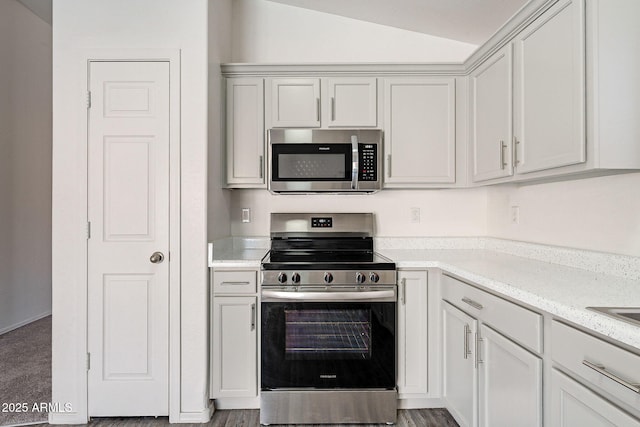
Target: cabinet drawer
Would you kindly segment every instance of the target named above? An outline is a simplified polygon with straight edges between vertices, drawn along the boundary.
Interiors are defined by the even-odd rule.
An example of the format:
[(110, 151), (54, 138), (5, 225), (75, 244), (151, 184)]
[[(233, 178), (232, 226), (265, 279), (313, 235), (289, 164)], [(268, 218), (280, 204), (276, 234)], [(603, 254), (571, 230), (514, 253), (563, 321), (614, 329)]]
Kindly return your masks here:
[[(637, 390), (640, 379), (640, 355), (635, 354), (581, 331), (557, 321), (553, 321), (551, 329), (551, 352), (553, 361), (580, 376), (596, 387), (608, 393), (635, 408), (640, 408), (640, 394)], [(628, 383), (629, 388), (622, 383)]]
[(256, 280), (257, 282), (257, 271), (222, 271), (214, 270), (212, 278), (212, 286), (214, 294), (250, 294), (257, 292)]
[(542, 316), (537, 313), (448, 276), (443, 274), (442, 287), (443, 298), (473, 316), (490, 325), (495, 329), (526, 347), (538, 353), (542, 353), (543, 346), (542, 335)]

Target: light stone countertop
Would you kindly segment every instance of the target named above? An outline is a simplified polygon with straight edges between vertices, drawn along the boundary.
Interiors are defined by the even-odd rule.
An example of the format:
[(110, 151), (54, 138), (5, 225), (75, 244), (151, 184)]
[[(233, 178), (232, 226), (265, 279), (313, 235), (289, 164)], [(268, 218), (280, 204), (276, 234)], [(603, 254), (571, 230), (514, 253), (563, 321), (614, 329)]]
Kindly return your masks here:
[[(437, 268), (491, 291), (568, 321), (640, 350), (640, 327), (587, 309), (588, 306), (623, 307), (640, 307), (640, 280), (626, 278), (528, 258), (488, 249), (405, 249), (379, 248), (378, 252), (394, 261), (398, 268)], [(209, 266), (217, 268), (260, 268), (260, 261), (269, 249), (263, 248), (243, 248), (238, 244), (238, 248), (227, 247), (214, 253), (210, 247)]]
[(397, 250), (381, 250), (380, 253), (395, 261), (398, 268), (439, 268), (460, 278), (478, 285), (488, 290), (521, 302), (640, 350), (640, 327), (587, 309), (588, 306), (618, 307), (616, 306), (640, 307), (640, 281), (623, 278), (516, 256), (484, 249), (471, 250)]

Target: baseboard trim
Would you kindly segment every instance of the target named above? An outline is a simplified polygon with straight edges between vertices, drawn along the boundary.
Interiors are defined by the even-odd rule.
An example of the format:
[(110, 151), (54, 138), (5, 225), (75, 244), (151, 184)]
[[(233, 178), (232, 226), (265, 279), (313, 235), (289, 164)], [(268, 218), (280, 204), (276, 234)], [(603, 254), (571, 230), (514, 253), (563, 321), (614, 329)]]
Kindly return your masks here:
[(62, 413), (50, 412), (48, 419), (49, 424), (86, 424), (88, 421), (87, 417), (82, 415), (78, 413)]
[(45, 312), (24, 320), (9, 326), (0, 329), (0, 335), (7, 333), (26, 325), (51, 315), (53, 311), (49, 310)]
[(260, 397), (253, 397), (251, 398), (217, 398), (215, 401), (215, 405), (216, 409), (260, 409)]
[(441, 408), (445, 407), (444, 402), (439, 398), (399, 398), (398, 401), (398, 409), (426, 409)]
[(180, 412), (177, 421), (171, 421), (169, 422), (186, 423), (208, 423), (212, 416), (215, 411), (213, 401), (210, 401), (208, 407), (202, 411), (198, 412)]

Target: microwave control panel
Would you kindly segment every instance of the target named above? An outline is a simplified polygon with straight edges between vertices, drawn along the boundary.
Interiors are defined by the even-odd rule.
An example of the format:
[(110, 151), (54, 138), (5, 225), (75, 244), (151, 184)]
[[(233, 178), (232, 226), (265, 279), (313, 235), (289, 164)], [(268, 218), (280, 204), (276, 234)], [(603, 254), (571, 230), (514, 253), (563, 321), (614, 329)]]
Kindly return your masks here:
[(374, 144), (359, 144), (359, 154), (360, 152), (359, 165), (360, 169), (358, 179), (360, 181), (377, 181), (378, 177), (377, 176), (377, 146)]

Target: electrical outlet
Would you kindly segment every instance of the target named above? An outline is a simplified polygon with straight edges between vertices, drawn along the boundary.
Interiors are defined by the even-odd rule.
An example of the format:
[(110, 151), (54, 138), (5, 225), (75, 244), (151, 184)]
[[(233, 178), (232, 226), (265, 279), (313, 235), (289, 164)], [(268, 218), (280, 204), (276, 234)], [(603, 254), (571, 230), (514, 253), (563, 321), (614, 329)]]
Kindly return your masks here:
[(420, 209), (419, 207), (413, 207), (411, 208), (410, 209), (410, 219), (411, 223), (420, 223), (420, 218), (421, 214)]
[(510, 211), (510, 215), (511, 223), (514, 224), (519, 224), (519, 214), (520, 216), (519, 208), (520, 210), (519, 206), (511, 206)]
[(251, 221), (251, 212), (250, 208), (242, 208), (242, 222), (245, 223), (250, 223)]

